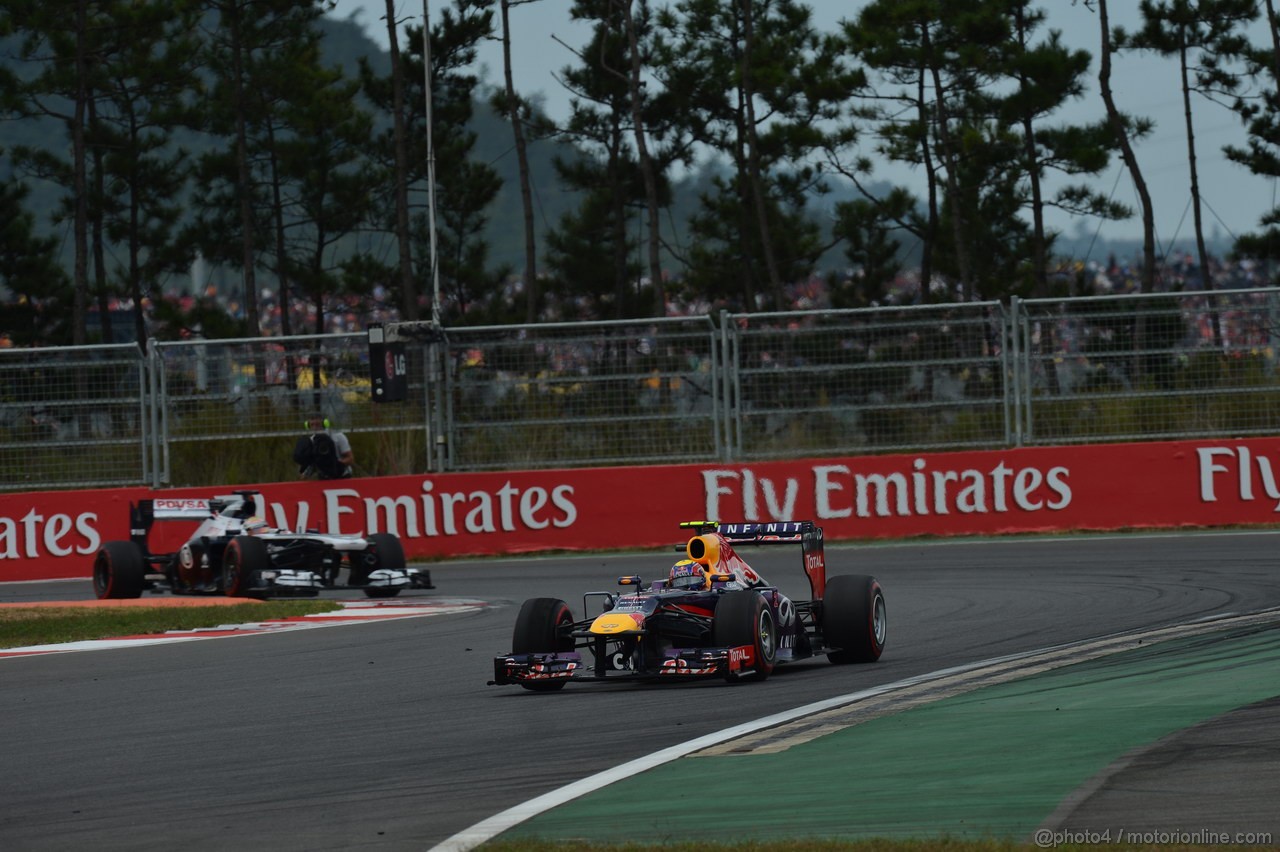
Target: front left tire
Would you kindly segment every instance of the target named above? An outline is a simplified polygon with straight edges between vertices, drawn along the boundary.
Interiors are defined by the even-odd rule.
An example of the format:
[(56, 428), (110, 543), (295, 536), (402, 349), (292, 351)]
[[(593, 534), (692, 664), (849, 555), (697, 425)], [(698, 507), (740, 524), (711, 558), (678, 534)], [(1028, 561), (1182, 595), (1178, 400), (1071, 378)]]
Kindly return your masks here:
[[(404, 572), (406, 565), (406, 561), (401, 543), (397, 536), (389, 533), (375, 533), (368, 536), (372, 551), (376, 556), (365, 578), (375, 570), (386, 569)], [(376, 587), (366, 586), (364, 592), (368, 598), (389, 598), (397, 596), (402, 589), (398, 587)]]
[[(553, 653), (574, 651), (574, 640), (562, 629), (573, 622), (570, 609), (562, 599), (534, 598), (525, 601), (517, 617), (512, 638), (512, 654)], [(566, 685), (564, 680), (521, 682), (521, 686), (527, 690), (545, 692), (560, 690)]]
[[(755, 659), (753, 670), (757, 680), (763, 680), (771, 674), (775, 666), (778, 646), (779, 630), (772, 611), (761, 594), (752, 590), (736, 590), (725, 593), (716, 605), (713, 634), (715, 647), (727, 647), (752, 646)], [(726, 677), (733, 680), (734, 674), (726, 671)]]
[(222, 585), (224, 594), (230, 597), (242, 597), (249, 596), (258, 572), (270, 568), (270, 558), (265, 542), (249, 536), (237, 536), (228, 543), (224, 551), (222, 563)]

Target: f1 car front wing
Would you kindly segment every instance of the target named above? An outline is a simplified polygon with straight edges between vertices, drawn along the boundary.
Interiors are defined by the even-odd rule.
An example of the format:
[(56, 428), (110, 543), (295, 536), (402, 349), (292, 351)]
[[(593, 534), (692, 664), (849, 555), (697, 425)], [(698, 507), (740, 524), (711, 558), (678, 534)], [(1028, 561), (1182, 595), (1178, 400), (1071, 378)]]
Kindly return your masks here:
[(494, 678), (488, 685), (500, 685), (555, 681), (671, 680), (709, 676), (732, 677), (753, 672), (755, 662), (754, 647), (746, 645), (734, 647), (668, 650), (656, 666), (640, 670), (611, 668), (604, 662), (593, 666), (585, 662), (580, 652), (563, 652), (502, 655), (494, 658)]

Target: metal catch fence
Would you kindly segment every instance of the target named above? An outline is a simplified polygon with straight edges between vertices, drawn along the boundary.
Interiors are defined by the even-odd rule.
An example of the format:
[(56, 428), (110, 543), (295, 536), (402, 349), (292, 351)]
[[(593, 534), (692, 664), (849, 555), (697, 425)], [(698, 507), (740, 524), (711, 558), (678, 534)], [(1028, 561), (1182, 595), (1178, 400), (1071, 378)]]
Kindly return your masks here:
[(715, 327), (707, 316), (656, 320), (550, 324), (451, 329), (446, 332), (446, 468), (471, 470), (701, 461), (720, 457), (718, 353)]
[(0, 350), (0, 491), (127, 485), (217, 485), (288, 480), (299, 475), (291, 451), (311, 413), (329, 418), (353, 443), (359, 475), (687, 462), (725, 462), (809, 456), (1265, 434), (1274, 432), (1280, 412), (1280, 289), (1249, 290), (978, 303), (601, 322), (449, 328), (405, 347), (409, 387), (405, 402), (372, 402), (368, 338), (362, 333), (233, 340), (152, 341), (145, 355), (132, 345)]
[(989, 447), (1007, 443), (1011, 434), (1005, 311), (999, 302), (880, 309), (730, 315), (724, 324), (726, 343), (726, 387), (731, 456), (735, 459), (779, 458), (804, 454), (862, 453), (896, 450)]
[(1018, 374), (1013, 382), (1019, 414), (1014, 439), (1019, 444), (1061, 444), (1271, 434), (1280, 426), (1280, 377), (1277, 372), (1280, 337), (1280, 291), (1273, 289), (1122, 295), (1014, 302)]
[(130, 344), (39, 349), (0, 349), (0, 482), (5, 490), (33, 490), (70, 485), (81, 487), (109, 487), (147, 482), (151, 477), (149, 446), (151, 434), (152, 393), (140, 351)]

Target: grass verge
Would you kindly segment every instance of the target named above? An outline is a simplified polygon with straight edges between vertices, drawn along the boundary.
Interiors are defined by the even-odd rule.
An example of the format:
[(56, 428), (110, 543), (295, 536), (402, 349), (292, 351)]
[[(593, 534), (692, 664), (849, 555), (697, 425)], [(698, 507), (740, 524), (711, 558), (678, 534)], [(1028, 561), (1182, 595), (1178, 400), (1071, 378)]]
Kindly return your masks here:
[(169, 607), (0, 607), (0, 649), (138, 635), (157, 634), (172, 630), (187, 630), (239, 623), (251, 623), (341, 610), (341, 604), (331, 601), (271, 601), (229, 605)]
[[(1056, 836), (1043, 841), (1019, 842), (1008, 840), (963, 840), (947, 838), (907, 840), (874, 839), (854, 841), (811, 839), (771, 842), (713, 843), (597, 844), (568, 841), (490, 841), (479, 848), (485, 852), (609, 852), (1034, 852), (1038, 849), (1052, 849), (1056, 852), (1098, 852), (1100, 843), (1109, 852), (1209, 852), (1227, 850), (1260, 850), (1272, 848), (1267, 846), (1136, 843), (1114, 842), (1076, 843), (1055, 843)], [(1070, 835), (1081, 836), (1085, 832), (1060, 832), (1057, 836)]]

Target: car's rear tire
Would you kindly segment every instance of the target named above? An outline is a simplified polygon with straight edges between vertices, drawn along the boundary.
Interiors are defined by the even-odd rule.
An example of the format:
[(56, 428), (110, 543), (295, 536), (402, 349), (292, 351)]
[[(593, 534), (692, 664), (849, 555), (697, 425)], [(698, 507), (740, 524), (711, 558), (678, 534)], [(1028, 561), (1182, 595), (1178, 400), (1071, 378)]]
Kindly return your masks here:
[[(761, 594), (752, 590), (737, 590), (727, 592), (718, 600), (715, 612), (713, 635), (715, 647), (734, 647), (749, 645), (753, 647), (755, 662), (753, 671), (757, 679), (762, 680), (768, 677), (775, 667), (779, 636), (778, 627), (772, 611)], [(732, 680), (735, 676), (726, 671), (726, 676)]]
[[(525, 601), (517, 617), (512, 638), (512, 654), (572, 652), (574, 648), (573, 638), (562, 633), (561, 628), (573, 621), (570, 609), (563, 600), (548, 598), (533, 598)], [(562, 689), (565, 684), (564, 679), (544, 682), (524, 682), (520, 684), (523, 688), (534, 691), (553, 691)]]
[(258, 572), (270, 568), (270, 558), (265, 541), (248, 536), (237, 536), (228, 543), (223, 553), (222, 566), (222, 586), (224, 594), (230, 597), (246, 597), (253, 586), (255, 577)]
[(99, 599), (127, 599), (140, 597), (145, 585), (146, 571), (145, 558), (139, 547), (133, 541), (110, 541), (103, 544), (95, 557), (93, 571), (94, 592)]
[(838, 575), (828, 579), (823, 600), (822, 613), (822, 626), (825, 643), (828, 647), (838, 649), (827, 654), (829, 661), (836, 664), (877, 661), (882, 654), (887, 633), (887, 613), (884, 594), (878, 582), (874, 577), (862, 575)]
[[(397, 536), (389, 533), (375, 533), (368, 536), (371, 548), (377, 557), (369, 571), (385, 569), (405, 571), (406, 561), (401, 543)], [(367, 587), (363, 590), (368, 598), (389, 598), (397, 596), (401, 592), (401, 587)]]

